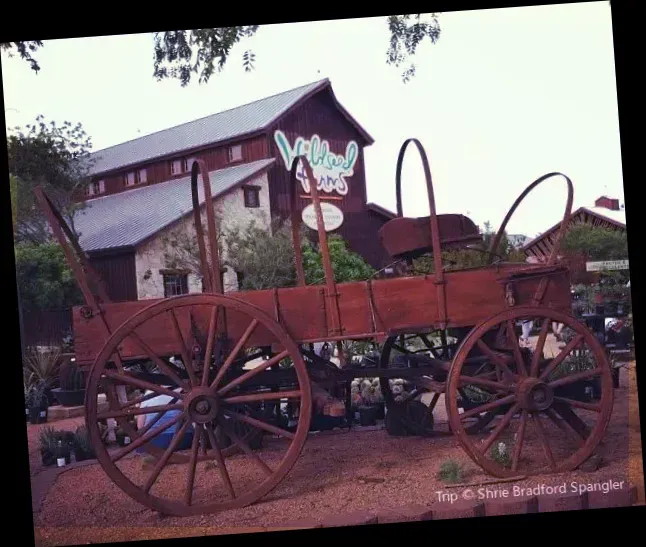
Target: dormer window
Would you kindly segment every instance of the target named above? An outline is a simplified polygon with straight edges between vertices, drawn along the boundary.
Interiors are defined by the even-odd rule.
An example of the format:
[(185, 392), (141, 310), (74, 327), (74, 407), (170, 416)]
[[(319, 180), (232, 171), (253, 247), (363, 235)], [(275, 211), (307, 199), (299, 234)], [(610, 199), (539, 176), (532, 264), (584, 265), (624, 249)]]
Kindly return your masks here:
[(124, 177), (125, 186), (129, 187), (135, 185), (136, 181), (135, 177), (135, 173), (134, 171), (126, 174)]
[(145, 169), (141, 169), (136, 172), (136, 184), (140, 184), (148, 182), (147, 181), (147, 170)]
[(89, 197), (91, 197), (99, 194), (103, 194), (105, 191), (105, 182), (102, 180), (98, 180), (100, 181), (91, 182), (86, 188), (85, 194)]
[(229, 163), (238, 161), (242, 160), (242, 146), (240, 145), (235, 145), (230, 147), (229, 146), (228, 155), (228, 159)]

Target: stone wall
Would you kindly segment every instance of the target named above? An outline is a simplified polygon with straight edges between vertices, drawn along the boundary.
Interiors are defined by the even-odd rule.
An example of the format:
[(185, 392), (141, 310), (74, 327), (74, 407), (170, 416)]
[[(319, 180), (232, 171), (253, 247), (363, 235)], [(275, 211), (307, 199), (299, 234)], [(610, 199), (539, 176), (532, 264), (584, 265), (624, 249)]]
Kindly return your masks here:
[[(139, 247), (135, 254), (135, 258), (138, 299), (152, 299), (164, 297), (163, 275), (160, 271), (168, 268), (165, 258), (165, 251), (167, 247), (166, 237), (174, 237), (178, 234), (190, 235), (195, 233), (193, 217), (191, 213), (171, 226), (162, 231), (153, 238)], [(239, 188), (215, 200), (213, 206), (216, 217), (219, 221), (220, 229), (223, 233), (235, 227), (245, 227), (252, 219), (269, 227), (269, 220), (271, 216), (267, 175), (266, 173), (253, 180), (248, 184), (260, 187), (260, 208), (246, 208), (244, 204), (244, 191)], [(237, 290), (237, 273), (227, 266), (224, 276), (224, 291), (229, 292)], [(189, 273), (188, 278), (188, 285), (189, 293), (200, 293), (202, 289), (201, 277), (195, 273)], [(206, 206), (203, 206), (201, 212), (204, 226), (206, 224)], [(226, 248), (221, 259), (222, 264), (226, 261)], [(192, 271), (198, 272), (195, 266)]]

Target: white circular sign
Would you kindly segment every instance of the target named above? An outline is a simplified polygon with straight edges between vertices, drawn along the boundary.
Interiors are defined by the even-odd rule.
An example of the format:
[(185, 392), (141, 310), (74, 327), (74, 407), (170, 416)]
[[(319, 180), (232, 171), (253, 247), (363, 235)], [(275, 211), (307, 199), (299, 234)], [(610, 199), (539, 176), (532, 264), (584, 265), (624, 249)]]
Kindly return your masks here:
[[(325, 230), (329, 232), (335, 230), (341, 226), (344, 220), (343, 211), (331, 203), (320, 201)], [(314, 230), (318, 230), (316, 212), (313, 203), (304, 208), (302, 215), (303, 222), (310, 228)]]

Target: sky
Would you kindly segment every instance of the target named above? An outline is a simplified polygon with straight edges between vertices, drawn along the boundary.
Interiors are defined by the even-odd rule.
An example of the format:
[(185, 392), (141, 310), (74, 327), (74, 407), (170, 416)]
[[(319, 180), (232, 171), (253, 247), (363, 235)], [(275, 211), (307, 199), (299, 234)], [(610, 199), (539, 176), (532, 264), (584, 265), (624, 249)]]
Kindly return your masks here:
[[(384, 17), (261, 26), (256, 35), (235, 45), (224, 70), (204, 85), (195, 81), (183, 89), (177, 80), (157, 82), (153, 77), (153, 34), (141, 34), (50, 40), (36, 54), (42, 70), (36, 75), (24, 60), (2, 54), (3, 86), (7, 127), (25, 126), (42, 113), (48, 120), (81, 122), (97, 150), (328, 77), (338, 100), (376, 141), (365, 149), (368, 200), (395, 211), (395, 169), (400, 147), (407, 138), (419, 138), (429, 158), (438, 213), (464, 213), (481, 226), (487, 221), (496, 229), (515, 200), (532, 181), (549, 172), (562, 172), (574, 183), (574, 208), (592, 205), (601, 194), (624, 201), (610, 2), (589, 3), (450, 12), (440, 14), (441, 37), (436, 44), (422, 43), (413, 59), (418, 73), (408, 84), (401, 81), (403, 68), (386, 65), (389, 32)], [(507, 232), (533, 237), (561, 220), (568, 195), (564, 179), (554, 176), (528, 195), (511, 220)], [(402, 176), (404, 215), (425, 216), (429, 209), (421, 163), (414, 149), (407, 152)], [(241, 55), (249, 48), (256, 54), (255, 71), (244, 72)]]

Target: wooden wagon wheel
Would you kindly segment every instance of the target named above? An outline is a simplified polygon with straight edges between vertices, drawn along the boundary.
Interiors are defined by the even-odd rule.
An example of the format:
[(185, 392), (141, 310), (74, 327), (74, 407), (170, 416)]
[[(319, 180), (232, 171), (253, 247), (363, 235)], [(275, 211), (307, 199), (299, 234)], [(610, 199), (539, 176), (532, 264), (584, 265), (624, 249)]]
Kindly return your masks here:
[[(532, 475), (544, 472), (563, 472), (575, 469), (587, 459), (600, 442), (610, 420), (613, 401), (612, 375), (604, 350), (595, 337), (584, 325), (569, 315), (548, 308), (520, 307), (503, 311), (474, 328), (462, 343), (453, 361), (447, 383), (446, 402), (451, 428), (470, 457), (490, 474), (501, 478), (523, 474)], [(466, 434), (465, 422), (473, 413), (505, 408), (491, 433), (480, 439)], [(516, 321), (532, 320), (541, 329), (531, 344), (531, 352), (521, 352), (515, 329)], [(460, 414), (458, 406), (458, 389), (470, 385), (489, 399), (477, 407)], [(502, 328), (507, 332), (508, 351), (493, 351), (483, 340), (486, 334)], [(489, 356), (490, 362), (497, 370), (497, 378), (490, 370), (481, 374), (472, 366), (466, 364), (467, 357), (477, 352)], [(563, 323), (573, 336), (565, 346), (558, 346), (548, 333), (552, 322)]]
[[(425, 353), (436, 359), (451, 360), (458, 344), (449, 344), (447, 340), (446, 331), (440, 331), (441, 346), (434, 346), (428, 334), (417, 334), (388, 337), (382, 349), (380, 360), (380, 369), (390, 369), (393, 357), (398, 354), (402, 356), (409, 355), (413, 356)], [(490, 424), (500, 410), (496, 409), (492, 411), (486, 411), (474, 416), (466, 428), (467, 434), (473, 434), (482, 430)], [(429, 416), (420, 421), (418, 429), (426, 435), (434, 422), (432, 414), (439, 399), (439, 394), (434, 394), (428, 409)], [(388, 378), (380, 377), (380, 385), (386, 404), (390, 406), (396, 404)], [(469, 401), (468, 395), (461, 388), (460, 392), (462, 404)], [(415, 405), (414, 415), (421, 417), (421, 406)], [(436, 380), (445, 381), (448, 374), (441, 374)], [(414, 379), (410, 382), (415, 385)]]
[[(250, 505), (271, 491), (287, 474), (297, 459), (307, 437), (311, 404), (311, 387), (307, 371), (296, 345), (281, 326), (257, 307), (228, 296), (209, 294), (176, 296), (153, 304), (123, 323), (110, 337), (95, 360), (88, 381), (86, 417), (91, 439), (99, 462), (110, 478), (125, 492), (139, 502), (162, 513), (180, 516), (203, 514)], [(210, 316), (206, 351), (214, 365), (197, 370), (189, 364), (186, 368), (187, 377), (180, 377), (164, 357), (155, 354), (146, 339), (152, 328), (167, 321), (170, 326), (187, 308), (191, 313), (200, 309), (202, 318)], [(139, 379), (125, 369), (115, 368), (113, 361), (118, 348), (127, 342), (138, 344), (168, 378), (165, 387)], [(300, 400), (300, 418), (296, 432), (292, 433), (239, 411), (248, 403)], [(156, 415), (138, 434), (131, 444), (112, 452), (102, 443), (98, 421), (111, 417), (123, 420), (141, 414)], [(111, 400), (108, 411), (98, 411), (97, 400), (100, 383), (133, 386), (173, 398), (169, 404), (136, 408), (143, 396), (122, 405)], [(232, 375), (234, 361), (252, 336), (260, 331), (265, 338), (272, 337), (279, 354), (240, 374)], [(280, 360), (290, 358), (293, 364), (295, 386), (279, 392), (263, 392), (256, 376)], [(230, 341), (231, 351), (225, 351), (218, 362), (213, 353), (218, 317), (232, 313), (247, 325), (239, 339)], [(163, 450), (152, 469), (144, 470), (141, 459), (127, 457), (150, 443), (173, 425), (176, 429), (168, 447)], [(242, 422), (276, 435), (262, 452), (254, 452), (232, 429), (234, 422)], [(215, 438), (214, 427), (217, 423), (242, 453), (227, 459)], [(193, 429), (193, 436), (188, 455), (173, 454), (186, 433)], [(179, 344), (184, 346), (185, 342), (179, 329), (170, 328), (169, 337), (175, 335)], [(161, 426), (156, 423), (169, 410), (178, 414)], [(179, 459), (184, 465), (175, 464)]]

